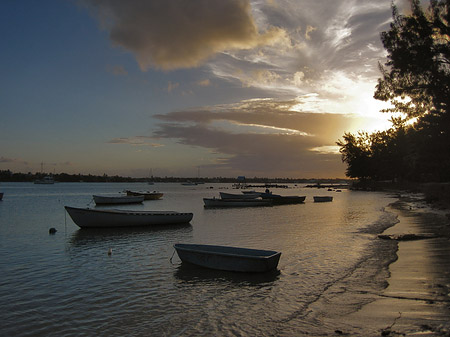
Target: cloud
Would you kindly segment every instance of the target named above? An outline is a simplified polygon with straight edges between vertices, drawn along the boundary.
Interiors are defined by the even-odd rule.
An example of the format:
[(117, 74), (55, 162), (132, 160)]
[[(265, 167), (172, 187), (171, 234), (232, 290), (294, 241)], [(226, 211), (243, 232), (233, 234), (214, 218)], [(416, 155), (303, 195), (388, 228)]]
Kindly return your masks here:
[(201, 80), (195, 83), (199, 86), (206, 87), (207, 87), (211, 85), (211, 81), (208, 79), (204, 79), (206, 80)]
[(281, 29), (273, 26), (265, 27), (265, 32), (260, 32), (252, 15), (252, 8), (249, 0), (233, 0), (221, 1), (199, 0), (180, 1), (174, 0), (136, 0), (132, 1), (112, 0), (83, 0), (100, 21), (103, 28), (109, 31), (111, 39), (114, 45), (122, 47), (134, 53), (142, 71), (154, 67), (168, 70), (173, 69), (195, 67), (214, 55), (227, 50), (251, 49), (260, 46), (272, 44), (287, 34)]
[(298, 110), (298, 100), (253, 99), (235, 103), (202, 108), (176, 111), (167, 114), (154, 116), (162, 122), (153, 133), (153, 137), (176, 140), (180, 144), (208, 149), (217, 155), (221, 160), (203, 167), (227, 170), (228, 174), (232, 172), (250, 175), (267, 175), (267, 171), (279, 176), (324, 176), (328, 170), (328, 176), (343, 177), (345, 169), (335, 143), (349, 126), (362, 118), (340, 114), (312, 113)]
[(146, 140), (152, 137), (139, 136), (135, 136), (137, 137), (132, 137), (128, 138), (124, 137), (125, 138), (115, 138), (107, 142), (107, 143), (114, 144), (125, 144), (135, 146), (145, 146), (156, 147), (160, 147), (164, 146), (164, 145), (156, 143), (150, 143)]
[(170, 93), (175, 89), (179, 87), (179, 83), (172, 83), (170, 80), (167, 87), (167, 91)]
[(124, 76), (128, 75), (128, 73), (125, 68), (121, 65), (108, 65), (106, 68), (108, 72), (114, 75), (120, 76)]
[(18, 164), (16, 163), (28, 165), (28, 162), (20, 159), (14, 158), (10, 158), (1, 156), (0, 159), (0, 164)]

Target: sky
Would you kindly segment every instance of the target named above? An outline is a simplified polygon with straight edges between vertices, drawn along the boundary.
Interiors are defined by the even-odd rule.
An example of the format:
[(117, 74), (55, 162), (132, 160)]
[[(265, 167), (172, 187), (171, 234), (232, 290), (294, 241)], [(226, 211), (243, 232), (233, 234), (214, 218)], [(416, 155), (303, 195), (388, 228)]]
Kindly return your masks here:
[[(163, 177), (217, 177), (344, 178), (346, 166), (342, 161), (336, 143), (347, 132), (384, 130), (390, 126), (390, 115), (378, 112), (388, 104), (372, 99), (380, 72), (377, 64), (385, 62), (386, 53), (380, 41), (380, 32), (388, 30), (392, 18), (391, 0), (119, 0), (1, 0), (0, 8), (0, 170), (80, 174), (102, 174), (138, 177), (158, 176)], [(395, 1), (401, 10), (406, 4)]]

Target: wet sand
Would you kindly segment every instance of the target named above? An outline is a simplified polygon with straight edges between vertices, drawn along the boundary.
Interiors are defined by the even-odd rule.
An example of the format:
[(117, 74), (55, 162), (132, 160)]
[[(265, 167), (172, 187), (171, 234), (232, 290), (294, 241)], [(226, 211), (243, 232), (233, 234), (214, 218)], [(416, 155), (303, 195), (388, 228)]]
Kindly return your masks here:
[[(414, 234), (420, 236), (430, 236), (430, 238), (413, 240), (392, 240), (398, 243), (397, 260), (389, 265), (388, 270), (390, 274), (387, 280), (388, 286), (373, 297), (374, 301), (364, 306), (359, 310), (342, 317), (342, 323), (351, 327), (359, 327), (369, 336), (450, 336), (450, 223), (448, 215), (450, 210), (436, 210), (425, 204), (421, 196), (406, 195), (400, 198), (398, 202), (390, 206), (389, 210), (398, 216), (399, 222), (394, 226), (386, 230), (383, 234), (397, 236)], [(345, 333), (345, 330), (336, 330), (335, 333)]]
[[(385, 230), (381, 229), (382, 237), (408, 234), (405, 240), (382, 239), (375, 233), (366, 233), (374, 237), (372, 241), (372, 255), (360, 264), (356, 270), (325, 291), (322, 297), (310, 306), (310, 312), (307, 316), (311, 326), (308, 330), (307, 336), (323, 336), (325, 331), (328, 336), (450, 336), (450, 209), (435, 210), (425, 203), (422, 195), (404, 195), (385, 210), (394, 214), (398, 220), (397, 224)], [(411, 234), (428, 237), (424, 239), (411, 239)], [(313, 328), (320, 326), (321, 330)]]

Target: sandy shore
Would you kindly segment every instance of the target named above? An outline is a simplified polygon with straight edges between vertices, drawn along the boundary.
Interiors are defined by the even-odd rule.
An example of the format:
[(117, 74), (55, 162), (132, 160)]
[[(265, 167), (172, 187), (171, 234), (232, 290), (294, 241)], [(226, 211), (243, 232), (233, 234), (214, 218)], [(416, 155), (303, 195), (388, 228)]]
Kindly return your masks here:
[[(410, 240), (395, 240), (398, 244), (397, 261), (389, 265), (389, 276), (387, 280), (388, 286), (377, 294), (375, 294), (374, 301), (364, 306), (359, 310), (343, 317), (342, 321), (350, 326), (363, 326), (365, 332), (373, 336), (450, 336), (450, 220), (448, 216), (450, 210), (432, 208), (424, 202), (422, 195), (403, 195), (395, 205), (389, 206), (389, 211), (397, 215), (399, 222), (394, 226), (386, 230), (383, 234), (401, 238), (404, 234)], [(430, 238), (413, 240), (411, 234)], [(346, 333), (338, 329), (337, 333)]]
[[(334, 286), (330, 287), (318, 301), (311, 305), (309, 319), (324, 328), (329, 336), (450, 336), (450, 210), (433, 208), (426, 204), (422, 195), (404, 194), (385, 210), (397, 217), (399, 223), (383, 231), (381, 237), (374, 233), (366, 233), (373, 237), (371, 250), (373, 255), (365, 261), (350, 275), (346, 276)], [(308, 336), (319, 336), (324, 335), (309, 331)], [(403, 239), (385, 239), (390, 237)]]

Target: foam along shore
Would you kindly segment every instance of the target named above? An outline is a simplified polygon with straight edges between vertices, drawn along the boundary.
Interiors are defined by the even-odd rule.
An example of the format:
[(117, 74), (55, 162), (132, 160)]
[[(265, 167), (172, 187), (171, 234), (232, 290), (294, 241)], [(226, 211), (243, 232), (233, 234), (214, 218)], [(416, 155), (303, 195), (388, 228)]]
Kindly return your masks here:
[(433, 209), (425, 203), (423, 197), (407, 195), (391, 206), (389, 210), (397, 215), (399, 222), (382, 234), (396, 241), (398, 245), (397, 260), (389, 265), (389, 276), (386, 281), (388, 285), (373, 297), (374, 301), (364, 306), (359, 310), (343, 317), (343, 322), (351, 326), (360, 326), (372, 336), (398, 336), (402, 335), (439, 336), (450, 336), (450, 228), (449, 209), (439, 210)]

